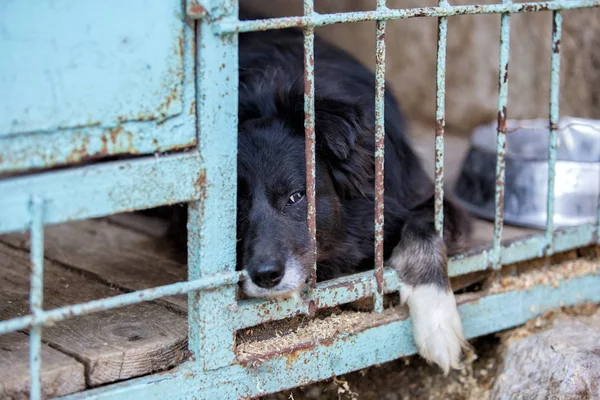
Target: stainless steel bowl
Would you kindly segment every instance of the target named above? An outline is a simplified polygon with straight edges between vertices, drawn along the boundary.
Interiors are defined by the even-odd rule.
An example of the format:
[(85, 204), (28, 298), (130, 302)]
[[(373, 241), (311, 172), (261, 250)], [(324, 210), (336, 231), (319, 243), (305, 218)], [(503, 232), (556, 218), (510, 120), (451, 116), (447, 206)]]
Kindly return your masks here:
[[(557, 157), (555, 173), (555, 185), (554, 222), (556, 227), (572, 226), (596, 221), (600, 191), (600, 121), (575, 118), (562, 118), (559, 123)], [(504, 215), (505, 223), (515, 225), (536, 228), (544, 228), (546, 223), (548, 183), (548, 141), (549, 135), (548, 120), (507, 121)], [(463, 163), (462, 170), (454, 189), (455, 195), (468, 210), (479, 217), (494, 220), (494, 205), (496, 153), (496, 123), (478, 127), (473, 133), (469, 151)]]

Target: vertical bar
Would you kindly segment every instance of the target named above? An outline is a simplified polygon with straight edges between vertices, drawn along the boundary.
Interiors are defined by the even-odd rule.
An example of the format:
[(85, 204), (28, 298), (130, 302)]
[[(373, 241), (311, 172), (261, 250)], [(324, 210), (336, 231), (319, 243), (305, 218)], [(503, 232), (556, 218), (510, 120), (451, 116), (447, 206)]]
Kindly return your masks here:
[[(30, 228), (31, 236), (31, 247), (30, 251), (31, 271), (30, 294), (30, 310), (33, 315), (39, 314), (42, 310), (43, 304), (43, 271), (44, 247), (43, 200), (35, 196), (31, 201), (31, 224)], [(30, 399), (41, 399), (42, 390), (41, 385), (41, 359), (42, 325), (36, 325), (31, 328), (30, 333), (30, 376), (31, 380), (30, 395)]]
[[(444, 189), (443, 185), (444, 181), (444, 140), (445, 118), (445, 83), (446, 61), (447, 35), (447, 17), (440, 17), (438, 20), (438, 41), (437, 56), (436, 79), (436, 121), (435, 144), (435, 229), (439, 238), (443, 240), (443, 226), (444, 218), (443, 209)], [(439, 0), (439, 6), (444, 7), (449, 6), (448, 0)]]
[[(212, 24), (223, 19), (238, 17), (238, 0), (221, 1), (203, 2), (204, 7), (210, 10), (210, 17), (196, 22), (196, 109), (199, 152), (203, 163), (200, 171), (189, 171), (197, 174), (196, 186), (201, 197), (188, 205), (188, 276), (190, 280), (225, 272), (234, 272), (236, 268), (236, 224), (237, 166), (238, 74), (238, 34), (218, 35), (214, 33)], [(188, 346), (200, 368), (207, 370), (229, 365), (234, 359), (234, 331), (228, 310), (234, 306), (237, 286), (232, 285), (210, 290), (190, 293), (188, 297)]]
[(548, 182), (547, 205), (547, 216), (545, 236), (546, 243), (545, 252), (546, 257), (552, 255), (553, 251), (554, 217), (554, 205), (555, 195), (554, 191), (555, 185), (555, 168), (557, 153), (557, 132), (559, 119), (560, 115), (559, 111), (560, 91), (560, 43), (562, 31), (562, 11), (553, 11), (553, 18), (552, 43), (551, 68), (551, 77), (549, 115), (549, 125), (550, 129), (549, 136), (548, 165)]
[[(311, 248), (311, 253), (313, 258), (310, 279), (310, 287), (315, 289), (316, 283), (316, 265), (317, 255), (316, 232), (316, 189), (315, 158), (315, 125), (314, 82), (314, 26), (309, 26), (304, 28), (304, 108), (305, 118), (304, 122), (305, 132), (306, 181), (306, 191), (308, 203), (308, 213), (307, 217)], [(311, 16), (314, 12), (314, 0), (304, 0), (304, 16)]]
[[(375, 140), (376, 144), (375, 157), (375, 219), (374, 223), (375, 231), (375, 240), (374, 244), (375, 248), (375, 269), (374, 273), (376, 282), (375, 301), (374, 308), (376, 312), (383, 312), (383, 298), (384, 288), (383, 284), (384, 216), (384, 171), (385, 149), (385, 68), (386, 46), (385, 37), (387, 24), (385, 20), (378, 20), (376, 24), (376, 69), (375, 73), (376, 77), (375, 104)], [(377, 11), (382, 11), (386, 9), (386, 0), (377, 0)]]
[[(501, 253), (501, 249), (503, 229), (504, 200), (505, 168), (506, 129), (508, 90), (508, 72), (510, 41), (510, 13), (502, 13), (501, 19), (500, 55), (499, 72), (498, 118), (497, 139), (496, 174), (495, 207), (494, 231), (492, 255), (491, 260), (493, 269), (499, 270), (502, 266)], [(502, 0), (502, 4), (510, 4), (513, 0)]]

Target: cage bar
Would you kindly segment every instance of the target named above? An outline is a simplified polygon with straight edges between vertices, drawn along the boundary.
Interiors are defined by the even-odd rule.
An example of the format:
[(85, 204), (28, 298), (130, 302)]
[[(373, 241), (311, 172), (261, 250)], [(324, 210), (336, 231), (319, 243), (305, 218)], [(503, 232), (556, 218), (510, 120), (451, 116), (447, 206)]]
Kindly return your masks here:
[(545, 253), (546, 257), (552, 255), (554, 250), (553, 241), (554, 226), (555, 176), (555, 169), (557, 154), (557, 132), (560, 115), (559, 111), (560, 95), (560, 43), (562, 32), (562, 15), (561, 11), (553, 11), (552, 43), (551, 67), (550, 84), (549, 124), (548, 176), (547, 211), (547, 217), (545, 235), (546, 240)]
[(518, 13), (531, 12), (565, 10), (596, 7), (600, 6), (600, 0), (557, 0), (552, 1), (517, 3), (505, 2), (498, 4), (467, 5), (443, 7), (429, 7), (353, 12), (326, 14), (314, 14), (310, 16), (273, 18), (249, 21), (220, 21), (215, 27), (215, 32), (219, 34), (238, 32), (262, 31), (273, 29), (280, 29), (294, 27), (312, 27), (330, 25), (340, 23), (348, 23), (364, 21), (389, 20), (425, 17), (444, 17), (461, 15)]
[[(508, 94), (508, 71), (510, 44), (510, 13), (503, 13), (501, 17), (500, 52), (499, 79), (498, 110), (497, 145), (496, 170), (495, 209), (492, 263), (492, 269), (501, 269), (502, 263), (501, 251), (504, 216), (505, 162), (507, 108)], [(513, 0), (502, 0), (502, 4), (510, 4)]]
[(177, 283), (133, 292), (115, 296), (105, 299), (95, 300), (70, 306), (61, 307), (51, 310), (23, 316), (0, 322), (0, 335), (29, 328), (35, 325), (50, 325), (60, 321), (97, 312), (113, 309), (155, 300), (165, 297), (189, 293), (195, 291), (216, 289), (225, 285), (233, 285), (245, 278), (245, 271), (217, 274), (196, 280)]
[[(238, 95), (238, 34), (215, 35), (212, 30), (212, 19), (238, 17), (238, 0), (226, 0), (212, 5), (210, 19), (201, 20), (196, 25), (197, 48), (196, 77), (196, 102), (198, 146), (204, 169), (197, 176), (198, 185), (203, 186), (202, 195), (188, 206), (188, 281), (219, 274), (236, 272), (236, 230)], [(188, 311), (189, 349), (194, 355), (195, 362), (203, 369), (212, 369), (229, 365), (234, 358), (234, 340), (228, 318), (223, 315), (226, 309), (236, 304), (236, 286), (230, 285), (219, 287), (209, 291), (191, 292), (188, 297)]]
[[(31, 199), (31, 224), (30, 228), (31, 240), (30, 260), (31, 264), (30, 301), (30, 310), (33, 315), (43, 312), (43, 292), (44, 248), (44, 227), (43, 210), (44, 206), (43, 199), (36, 196)], [(35, 325), (30, 330), (30, 398), (37, 400), (41, 399), (42, 390), (41, 383), (41, 359), (42, 329), (42, 325)]]
[[(375, 101), (375, 141), (376, 145), (375, 154), (375, 210), (374, 233), (375, 269), (374, 273), (376, 284), (374, 296), (375, 302), (374, 307), (376, 312), (383, 312), (383, 296), (384, 292), (383, 281), (384, 247), (384, 181), (385, 147), (385, 89), (386, 21), (382, 20), (378, 20), (376, 26), (376, 65), (375, 76), (376, 80)], [(381, 11), (386, 9), (386, 0), (377, 0), (377, 10)]]
[[(317, 279), (316, 270), (317, 251), (316, 236), (316, 183), (315, 160), (315, 105), (314, 68), (315, 64), (314, 55), (314, 27), (308, 26), (303, 29), (304, 35), (304, 112), (305, 142), (306, 172), (306, 194), (308, 202), (308, 207), (307, 218), (310, 240), (312, 263), (310, 278), (310, 288), (315, 289)], [(314, 15), (314, 0), (304, 0), (304, 15), (309, 16)]]
[[(447, 17), (439, 17), (438, 22), (438, 42), (436, 72), (436, 119), (435, 142), (435, 201), (434, 205), (435, 221), (435, 229), (439, 238), (443, 240), (443, 227), (444, 217), (443, 210), (444, 188), (444, 141), (445, 119), (445, 84), (446, 62), (447, 34)], [(447, 0), (439, 0), (439, 7), (448, 7), (450, 6)]]

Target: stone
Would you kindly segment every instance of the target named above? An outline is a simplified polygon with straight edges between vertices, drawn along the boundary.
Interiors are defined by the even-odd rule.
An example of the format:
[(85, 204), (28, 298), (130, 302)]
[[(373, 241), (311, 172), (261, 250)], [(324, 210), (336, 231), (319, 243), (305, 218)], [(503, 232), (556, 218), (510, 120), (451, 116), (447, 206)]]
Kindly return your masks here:
[(567, 400), (590, 399), (600, 399), (600, 310), (593, 315), (586, 317), (569, 317), (563, 316), (556, 320), (549, 330), (534, 334), (512, 343), (507, 344), (504, 367), (493, 387), (491, 399), (495, 400), (522, 399), (562, 399)]

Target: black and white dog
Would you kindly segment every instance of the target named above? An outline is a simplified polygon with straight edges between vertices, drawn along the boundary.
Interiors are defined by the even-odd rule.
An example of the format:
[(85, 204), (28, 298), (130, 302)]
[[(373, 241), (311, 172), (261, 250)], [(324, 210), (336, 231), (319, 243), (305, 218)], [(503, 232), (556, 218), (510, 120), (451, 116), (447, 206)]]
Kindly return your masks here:
[[(290, 296), (303, 288), (310, 273), (310, 241), (307, 226), (307, 201), (305, 195), (305, 152), (303, 100), (303, 34), (298, 29), (239, 34), (239, 102), (237, 250), (239, 269), (246, 269), (251, 279), (243, 282), (243, 291), (247, 296), (271, 298)], [(344, 52), (315, 38), (316, 191), (318, 266), (318, 279), (323, 280), (372, 268), (374, 255), (374, 123), (375, 75)], [(435, 235), (433, 186), (405, 137), (402, 117), (395, 100), (388, 89), (385, 99), (385, 236), (384, 241), (386, 264), (397, 271), (403, 283), (400, 298), (409, 305), (415, 342), (421, 355), (440, 366), (446, 373), (460, 364), (461, 348), (464, 344), (461, 323), (447, 273), (447, 254), (457, 251), (457, 246), (470, 229), (467, 216), (449, 201), (444, 202), (444, 243)]]

